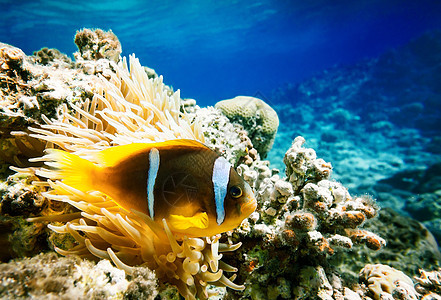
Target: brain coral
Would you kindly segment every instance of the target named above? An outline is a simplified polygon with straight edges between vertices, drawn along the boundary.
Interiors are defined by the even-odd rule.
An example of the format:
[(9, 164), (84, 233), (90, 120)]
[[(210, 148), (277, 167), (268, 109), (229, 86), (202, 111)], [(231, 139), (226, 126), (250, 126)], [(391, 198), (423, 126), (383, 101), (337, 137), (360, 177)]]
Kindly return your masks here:
[[(402, 272), (386, 265), (378, 264), (373, 265), (369, 264), (360, 271), (360, 280), (366, 284), (373, 297), (377, 300), (384, 299), (419, 299), (418, 294), (414, 288), (414, 285), (411, 279)], [(400, 297), (396, 296), (400, 295)]]
[(240, 123), (248, 132), (254, 147), (264, 158), (272, 147), (279, 124), (279, 119), (276, 112), (267, 104), (262, 100), (257, 98), (245, 96), (238, 96), (234, 98), (220, 101), (215, 105), (216, 108), (221, 110), (231, 121)]

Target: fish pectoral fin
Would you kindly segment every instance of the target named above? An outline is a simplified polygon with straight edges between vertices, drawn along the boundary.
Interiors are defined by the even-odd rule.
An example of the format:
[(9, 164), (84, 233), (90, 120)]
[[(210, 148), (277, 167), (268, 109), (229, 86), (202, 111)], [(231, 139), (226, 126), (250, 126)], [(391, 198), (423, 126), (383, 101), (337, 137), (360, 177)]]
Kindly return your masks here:
[(208, 218), (207, 214), (204, 212), (200, 212), (191, 217), (187, 217), (180, 215), (170, 215), (168, 220), (170, 224), (174, 229), (179, 230), (184, 230), (189, 228), (194, 227), (202, 229), (206, 229), (208, 226), (209, 221)]

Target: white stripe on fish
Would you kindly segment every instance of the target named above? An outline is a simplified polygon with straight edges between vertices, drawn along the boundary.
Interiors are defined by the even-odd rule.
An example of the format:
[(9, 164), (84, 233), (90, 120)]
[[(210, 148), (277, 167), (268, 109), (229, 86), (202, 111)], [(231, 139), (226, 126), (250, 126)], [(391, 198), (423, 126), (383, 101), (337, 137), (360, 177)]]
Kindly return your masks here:
[(222, 157), (218, 157), (215, 161), (214, 165), (213, 170), (212, 180), (214, 188), (217, 220), (218, 225), (222, 224), (225, 218), (224, 202), (227, 192), (227, 186), (228, 188), (230, 169), (231, 165), (226, 159)]
[(149, 166), (147, 182), (147, 196), (149, 213), (151, 218), (153, 219), (154, 217), (154, 189), (160, 162), (159, 150), (155, 148), (152, 148), (149, 154)]

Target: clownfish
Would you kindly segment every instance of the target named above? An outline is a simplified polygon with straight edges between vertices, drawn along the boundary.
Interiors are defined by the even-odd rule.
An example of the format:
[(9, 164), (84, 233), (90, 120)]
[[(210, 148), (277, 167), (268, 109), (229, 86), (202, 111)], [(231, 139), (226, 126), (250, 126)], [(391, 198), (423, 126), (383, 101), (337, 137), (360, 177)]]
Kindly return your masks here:
[(123, 208), (129, 211), (134, 210), (144, 213), (160, 225), (164, 218), (173, 232), (193, 237), (212, 236), (235, 228), (256, 209), (257, 203), (251, 188), (238, 174), (228, 161), (203, 144), (193, 140), (181, 139), (155, 143), (136, 143), (111, 147), (96, 153), (96, 163), (61, 150), (49, 150), (47, 165), (54, 168), (58, 178), (64, 183), (83, 192), (95, 190), (102, 192)]

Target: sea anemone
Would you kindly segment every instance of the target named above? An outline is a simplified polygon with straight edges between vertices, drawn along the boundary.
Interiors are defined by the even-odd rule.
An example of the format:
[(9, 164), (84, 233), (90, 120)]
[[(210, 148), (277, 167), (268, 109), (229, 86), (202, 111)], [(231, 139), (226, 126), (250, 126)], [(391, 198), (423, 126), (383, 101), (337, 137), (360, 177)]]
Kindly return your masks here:
[[(63, 183), (52, 168), (47, 155), (30, 160), (34, 162), (45, 162), (49, 167), (19, 169), (13, 168), (19, 173), (37, 176), (48, 180), (34, 182), (34, 184), (46, 186), (47, 190), (43, 195), (52, 201), (66, 202), (81, 211), (68, 215), (36, 217), (32, 221), (63, 221), (62, 226), (48, 225), (49, 228), (58, 233), (69, 234), (76, 240), (76, 246), (70, 249), (54, 248), (61, 255), (75, 255), (108, 259), (129, 274), (133, 272), (133, 266), (144, 265), (156, 271), (157, 276), (160, 280), (174, 284), (185, 299), (208, 298), (207, 284), (226, 286), (236, 290), (243, 290), (244, 286), (233, 284), (234, 276), (227, 278), (224, 272), (236, 272), (237, 269), (221, 261), (222, 252), (233, 251), (241, 245), (219, 243), (220, 236), (191, 238), (174, 236), (163, 219), (163, 227), (154, 222), (145, 214), (135, 211), (128, 211), (120, 207), (110, 198), (98, 191), (81, 192)], [(134, 56), (129, 56), (130, 72), (125, 58), (118, 64), (110, 63), (115, 72), (108, 71), (99, 76), (94, 97), (91, 101), (73, 103), (61, 106), (57, 120), (50, 120), (43, 116), (44, 126), (28, 128), (31, 132), (30, 137), (47, 141), (47, 148), (57, 147), (94, 162), (94, 153), (109, 147), (137, 142), (156, 142), (181, 138), (204, 141), (204, 137), (197, 120), (192, 121), (180, 108), (180, 91), (174, 92), (164, 85), (162, 76), (149, 79), (143, 68)]]

